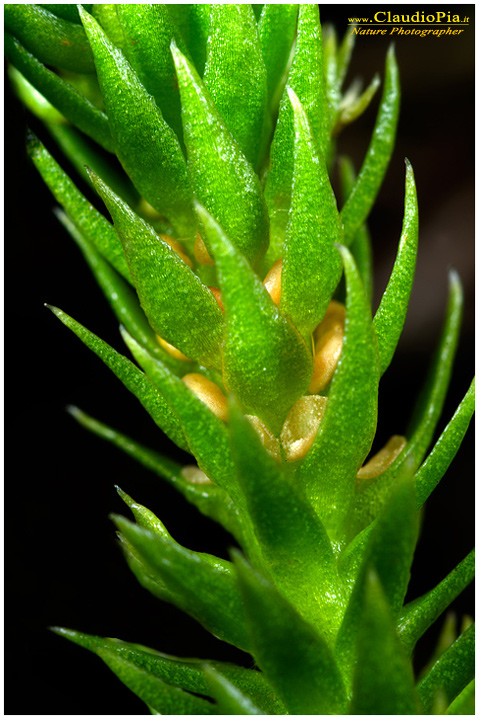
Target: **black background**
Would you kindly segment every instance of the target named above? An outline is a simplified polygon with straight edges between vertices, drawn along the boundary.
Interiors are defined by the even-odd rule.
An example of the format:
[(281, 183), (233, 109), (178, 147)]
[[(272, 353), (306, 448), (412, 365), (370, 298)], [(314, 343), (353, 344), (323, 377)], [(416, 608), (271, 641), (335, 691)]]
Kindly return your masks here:
[[(123, 352), (116, 322), (75, 246), (53, 216), (54, 201), (26, 157), (24, 143), (26, 124), (30, 124), (64, 165), (69, 167), (44, 130), (21, 108), (6, 86), (5, 111), (5, 343), (6, 439), (5, 528), (6, 572), (6, 712), (10, 714), (143, 714), (146, 707), (125, 688), (97, 658), (47, 631), (49, 625), (60, 625), (144, 644), (175, 655), (211, 657), (249, 663), (247, 657), (214, 639), (186, 615), (157, 600), (140, 587), (123, 562), (108, 515), (111, 511), (127, 514), (113, 487), (115, 483), (159, 515), (177, 540), (192, 549), (228, 555), (230, 537), (200, 515), (162, 481), (80, 427), (63, 410), (70, 402), (147, 445), (180, 459), (182, 454), (164, 440), (138, 404), (110, 373), (42, 304), (46, 302), (57, 305)], [(417, 181), (421, 218), (418, 270), (405, 331), (396, 358), (382, 382), (377, 445), (381, 446), (392, 433), (402, 433), (440, 330), (446, 300), (448, 268), (455, 266), (465, 286), (465, 315), (453, 379), (439, 429), (445, 426), (467, 389), (473, 373), (474, 320), (473, 315), (474, 259), (473, 191), (474, 155), (474, 5), (454, 6), (454, 13), (469, 16), (471, 24), (460, 36), (437, 38), (402, 37), (395, 40), (403, 93), (398, 139), (394, 156), (370, 224), (375, 250), (377, 304), (393, 262), (402, 222), (405, 155), (412, 161)], [(473, 543), (473, 434), (470, 429), (461, 452), (427, 506), (422, 536), (415, 559), (409, 598), (425, 592), (466, 555)], [(358, 74), (368, 82), (376, 71), (381, 71), (390, 38), (359, 37), (347, 83)], [(368, 144), (379, 98), (367, 113), (340, 137), (339, 150), (352, 154), (358, 169)], [(334, 21), (342, 34), (350, 17), (370, 17), (377, 6), (326, 6), (321, 6), (322, 22)], [(454, 605), (459, 612), (473, 612), (473, 590), (467, 590)], [(423, 661), (434, 640), (437, 624), (418, 649), (417, 665)], [(404, 5), (385, 9), (410, 13), (422, 8)]]

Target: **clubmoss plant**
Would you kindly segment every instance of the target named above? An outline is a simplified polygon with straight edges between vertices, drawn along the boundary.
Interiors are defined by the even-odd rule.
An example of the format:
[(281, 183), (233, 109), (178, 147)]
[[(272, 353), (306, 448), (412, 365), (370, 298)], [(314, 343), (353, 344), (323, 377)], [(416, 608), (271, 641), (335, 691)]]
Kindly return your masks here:
[[(51, 312), (105, 363), (142, 405), (164, 435), (193, 457), (184, 467), (75, 408), (69, 410), (79, 423), (110, 442), (164, 478), (204, 514), (222, 525), (233, 537), (230, 561), (181, 546), (155, 514), (117, 489), (136, 521), (113, 515), (124, 557), (140, 584), (157, 597), (184, 610), (218, 638), (252, 655), (250, 669), (218, 661), (175, 658), (139, 645), (62, 628), (55, 631), (97, 654), (154, 714), (469, 714), (473, 702), (474, 629), (471, 623), (439, 653), (424, 674), (415, 678), (411, 656), (419, 639), (474, 577), (474, 551), (426, 594), (405, 604), (422, 508), (457, 453), (474, 411), (473, 381), (449, 423), (432, 446), (451, 375), (462, 315), (462, 290), (459, 276), (451, 270), (445, 321), (434, 359), (405, 436), (394, 435), (378, 453), (370, 455), (377, 428), (379, 382), (392, 361), (405, 321), (414, 276), (418, 237), (418, 206), (413, 168), (406, 160), (403, 226), (394, 267), (378, 308), (372, 313), (372, 258), (367, 222), (392, 155), (399, 110), (399, 75), (393, 48), (387, 54), (379, 109), (366, 155), (357, 176), (349, 158), (336, 158), (336, 136), (368, 107), (380, 83), (376, 76), (364, 92), (342, 90), (354, 45), (351, 33), (340, 43), (331, 29), (322, 31), (317, 5), (164, 5), (160, 4), (5, 5), (5, 48), (16, 90), (29, 109), (41, 118), (65, 155), (105, 203), (105, 215), (95, 209), (37, 137), (28, 135), (28, 154), (60, 206), (58, 217), (79, 247), (119, 321), (127, 355), (123, 355), (57, 307)], [(83, 135), (118, 157), (120, 172)]]

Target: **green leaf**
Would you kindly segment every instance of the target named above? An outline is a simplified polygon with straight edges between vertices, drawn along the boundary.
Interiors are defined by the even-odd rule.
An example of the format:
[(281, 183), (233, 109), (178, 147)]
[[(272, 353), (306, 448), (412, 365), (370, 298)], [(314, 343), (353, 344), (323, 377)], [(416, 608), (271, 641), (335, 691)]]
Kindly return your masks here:
[(398, 70), (392, 45), (387, 55), (384, 88), (372, 138), (355, 185), (341, 212), (344, 225), (346, 244), (350, 243), (358, 230), (366, 220), (375, 201), (387, 169), (393, 149), (398, 118), (400, 95)]
[(12, 33), (40, 62), (77, 73), (93, 73), (95, 69), (91, 48), (84, 31), (79, 25), (60, 18), (38, 5), (32, 4), (13, 4), (7, 3), (4, 9), (4, 18), (6, 30)]
[[(76, 4), (70, 4), (64, 3), (62, 4), (40, 4), (40, 6), (57, 16), (65, 20), (79, 24), (82, 24), (79, 16), (78, 7)], [(92, 4), (82, 4), (85, 9), (89, 12), (91, 12)]]
[(246, 696), (232, 683), (219, 672), (208, 665), (204, 665), (204, 670), (209, 685), (210, 693), (216, 701), (216, 707), (218, 714), (235, 715), (245, 714), (250, 715), (259, 715), (263, 714), (261, 710), (254, 705), (250, 699)]
[(451, 375), (453, 363), (457, 346), (463, 305), (463, 295), (460, 280), (456, 272), (450, 271), (450, 285), (446, 316), (439, 344), (437, 348), (425, 383), (417, 402), (410, 426), (407, 430), (407, 443), (404, 449), (386, 471), (377, 477), (373, 483), (365, 486), (360, 480), (357, 484), (357, 493), (355, 510), (356, 518), (354, 524), (357, 532), (375, 518), (389, 493), (392, 486), (402, 469), (408, 469), (415, 472), (425, 456), (431, 441), (442, 410)]
[(353, 686), (353, 696), (349, 712), (358, 715), (408, 715), (417, 713), (417, 705), (412, 667), (398, 639), (390, 609), (377, 574), (372, 570), (367, 574), (364, 597), (364, 607), (360, 622), (357, 647), (357, 661)]
[(325, 413), (313, 444), (298, 471), (299, 481), (305, 486), (308, 497), (324, 523), (331, 538), (343, 544), (350, 519), (355, 492), (356, 472), (369, 451), (375, 434), (377, 419), (377, 400), (379, 376), (378, 350), (372, 323), (370, 308), (356, 266), (349, 252), (343, 246), (340, 250), (344, 266), (347, 288), (345, 336), (341, 356), (331, 383)]
[(475, 680), (472, 680), (457, 697), (448, 708), (446, 714), (455, 715), (475, 715)]
[(334, 135), (338, 133), (347, 125), (351, 123), (359, 117), (367, 109), (377, 90), (381, 83), (379, 75), (375, 75), (367, 88), (359, 96), (354, 89), (351, 95), (348, 90), (340, 104), (339, 111), (334, 131)]
[(203, 514), (219, 523), (235, 537), (243, 545), (243, 538), (237, 511), (231, 499), (223, 489), (211, 481), (195, 482), (186, 469), (171, 460), (144, 446), (114, 429), (96, 420), (77, 408), (70, 405), (67, 410), (82, 426), (104, 439), (110, 442), (144, 466), (164, 479), (175, 488), (192, 504)]
[(214, 296), (172, 248), (158, 236), (150, 225), (139, 217), (92, 172), (91, 177), (96, 189), (104, 201), (112, 217), (126, 256), (141, 305), (154, 331), (189, 357), (207, 364), (220, 365), (219, 354), (223, 320), (222, 313)]
[[(266, 3), (261, 8), (261, 13), (258, 20), (258, 32), (263, 58), (267, 72), (268, 102), (270, 110), (274, 112), (280, 98), (280, 94), (283, 90), (284, 78), (290, 54), (294, 40), (298, 10), (298, 4), (279, 4)], [(260, 6), (253, 5), (254, 10)]]
[(223, 371), (226, 385), (246, 410), (260, 417), (275, 433), (279, 433), (288, 412), (293, 404), (306, 390), (311, 380), (312, 360), (309, 350), (298, 332), (278, 310), (262, 283), (213, 217), (201, 205), (195, 204), (202, 223), (217, 266), (226, 319), (226, 332), (223, 356)]
[(426, 631), (459, 594), (473, 581), (475, 574), (475, 553), (473, 549), (437, 586), (422, 596), (412, 601), (405, 606), (397, 621), (399, 636), (404, 646), (408, 652), (412, 652), (416, 644)]
[(427, 675), (420, 682), (417, 686), (418, 693), (424, 714), (429, 714), (437, 691), (441, 690), (445, 693), (447, 701), (450, 704), (473, 679), (475, 667), (475, 629), (473, 623), (440, 657)]
[[(321, 30), (318, 6), (313, 4), (300, 4), (299, 8), (297, 36), (293, 61), (287, 80), (288, 87), (294, 91), (302, 104), (310, 123), (320, 154), (325, 157), (329, 135), (329, 115), (327, 104), (323, 68), (323, 55)], [(279, 115), (271, 148), (271, 163), (266, 183), (265, 192), (270, 215), (271, 229), (271, 240), (268, 254), (269, 266), (281, 256), (288, 209), (290, 205), (294, 167), (294, 114), (286, 89), (280, 102)]]
[(355, 580), (342, 624), (338, 633), (335, 651), (346, 677), (350, 678), (355, 666), (355, 647), (361, 627), (369, 569), (373, 568), (382, 587), (382, 592), (391, 612), (396, 615), (402, 607), (410, 577), (410, 571), (418, 533), (418, 519), (415, 507), (415, 494), (411, 477), (407, 476), (400, 478), (389, 500), (377, 519), (363, 535), (363, 542), (357, 549), (356, 567), (347, 575), (342, 567), (342, 579), (351, 586)]
[[(330, 541), (320, 521), (278, 463), (268, 456), (261, 444), (255, 431), (235, 406), (231, 406), (230, 421), (232, 448), (240, 482), (246, 496), (248, 509), (268, 572), (277, 586), (291, 601), (301, 615), (313, 624), (325, 639), (330, 642), (340, 621), (343, 588), (338, 575), (335, 558)], [(306, 583), (311, 590), (311, 595), (304, 592)]]
[(176, 444), (183, 449), (187, 449), (185, 438), (179, 422), (177, 418), (155, 387), (141, 371), (129, 360), (116, 351), (105, 342), (99, 338), (58, 308), (48, 306), (57, 317), (90, 349), (98, 356), (125, 386), (140, 402), (163, 432)]
[(448, 424), (425, 461), (415, 475), (415, 480), (417, 495), (417, 504), (419, 508), (424, 503), (444, 476), (450, 464), (456, 455), (467, 430), (475, 409), (475, 379), (473, 379), (468, 391)]
[(238, 483), (234, 473), (227, 431), (225, 425), (202, 400), (197, 397), (184, 382), (171, 373), (165, 365), (153, 357), (123, 331), (124, 339), (135, 358), (162, 394), (178, 417), (190, 447), (200, 467), (210, 479), (225, 489), (235, 502), (241, 502), (242, 496), (239, 492)]
[(45, 66), (14, 37), (7, 32), (4, 38), (4, 47), (7, 58), (44, 97), (63, 115), (81, 130), (107, 150), (113, 151), (114, 145), (106, 115), (96, 107), (74, 87)]
[[(373, 255), (370, 236), (367, 226), (364, 224), (358, 229), (350, 246), (350, 251), (355, 261), (364, 286), (366, 295), (371, 304), (373, 295)], [(346, 199), (350, 193), (355, 183), (356, 177), (352, 161), (346, 155), (339, 158), (340, 183), (341, 181), (343, 199)]]
[(141, 527), (146, 529), (159, 536), (168, 540), (173, 541), (173, 539), (161, 521), (156, 517), (152, 511), (136, 502), (126, 493), (122, 489), (115, 485), (117, 491), (121, 498), (129, 508), (131, 510), (137, 524)]
[(245, 608), (250, 635), (252, 652), (258, 665), (285, 705), (289, 714), (338, 714), (344, 712), (346, 699), (344, 686), (338, 669), (329, 647), (312, 626), (299, 615), (293, 606), (284, 599), (271, 584), (249, 565), (235, 552), (235, 566)]
[(210, 22), (211, 4), (189, 4), (185, 3), (179, 4), (169, 4), (165, 5), (172, 19), (177, 26), (186, 45), (198, 73), (202, 77), (204, 72), (206, 56), (206, 49), (210, 28)]
[(162, 4), (128, 4), (116, 4), (116, 11), (125, 41), (122, 49), (140, 81), (149, 94), (153, 96), (162, 113), (164, 119), (175, 132), (178, 137), (182, 138), (182, 131), (180, 97), (176, 80), (175, 69), (170, 50), (170, 43), (174, 36), (179, 40), (166, 5)]
[(255, 17), (250, 4), (229, 4), (212, 4), (211, 9), (211, 29), (207, 43), (207, 55), (203, 81), (228, 129), (238, 144), (245, 158), (256, 168), (268, 98), (266, 70), (262, 55)]
[[(220, 223), (234, 244), (249, 261), (254, 263), (262, 257), (268, 247), (268, 215), (258, 177), (233, 138), (207, 90), (193, 66), (173, 42), (172, 47), (182, 102), (182, 116), (185, 142), (188, 153), (188, 167), (195, 196)], [(205, 243), (210, 250), (208, 236)]]
[(134, 524), (119, 516), (114, 516), (113, 519), (118, 529), (133, 547), (142, 561), (152, 573), (154, 577), (158, 577), (173, 595), (172, 602), (197, 620), (217, 637), (248, 652), (250, 644), (248, 638), (241, 598), (236, 585), (231, 563), (210, 555), (191, 551), (181, 546), (173, 540), (163, 538)]
[(418, 207), (414, 175), (410, 163), (406, 159), (405, 204), (403, 225), (396, 260), (386, 289), (374, 318), (374, 326), (379, 348), (380, 364), (380, 373), (383, 374), (388, 367), (394, 355), (406, 317), (415, 270), (418, 241)]
[(347, 74), (349, 67), (355, 43), (356, 34), (352, 33), (351, 28), (347, 28), (344, 36), (337, 53), (337, 72), (338, 86), (340, 90)]
[(104, 216), (97, 211), (80, 192), (64, 171), (60, 167), (42, 144), (34, 135), (30, 134), (28, 138), (27, 149), (38, 171), (58, 202), (65, 210), (74, 224), (86, 239), (90, 241), (102, 256), (108, 260), (111, 264), (127, 281), (131, 282), (131, 275), (123, 251), (121, 243), (113, 227)]
[(193, 237), (195, 233), (195, 220), (191, 203), (192, 199), (185, 161), (179, 142), (174, 132), (165, 121), (159, 108), (119, 49), (114, 46), (93, 17), (82, 10), (81, 16), (94, 54), (98, 78), (119, 160), (139, 191), (156, 210), (167, 217), (179, 237)]
[(133, 644), (112, 638), (102, 638), (62, 628), (52, 628), (54, 632), (93, 652), (103, 648), (114, 653), (119, 657), (130, 662), (137, 667), (159, 678), (169, 685), (178, 687), (185, 691), (205, 696), (209, 694), (209, 670), (221, 675), (269, 713), (282, 713), (283, 709), (279, 701), (272, 697), (272, 692), (263, 675), (259, 671), (245, 669), (232, 664), (210, 660), (206, 666), (204, 660), (176, 658), (138, 644)]
[(303, 336), (307, 338), (323, 318), (341, 274), (342, 264), (334, 243), (342, 243), (343, 232), (334, 194), (330, 182), (324, 159), (318, 151), (307, 116), (298, 98), (289, 87), (288, 92), (294, 112), (295, 142), (292, 198), (284, 246), (284, 255), (282, 267), (280, 308), (291, 320)]

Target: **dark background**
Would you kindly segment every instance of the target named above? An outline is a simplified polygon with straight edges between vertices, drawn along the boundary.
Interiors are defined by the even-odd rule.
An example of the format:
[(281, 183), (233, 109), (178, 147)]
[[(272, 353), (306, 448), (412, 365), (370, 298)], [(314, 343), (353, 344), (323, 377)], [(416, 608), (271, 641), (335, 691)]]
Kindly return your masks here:
[[(123, 561), (108, 514), (113, 511), (128, 514), (113, 488), (115, 483), (159, 515), (178, 541), (196, 550), (227, 554), (231, 538), (194, 510), (165, 483), (77, 425), (63, 409), (71, 403), (151, 447), (180, 459), (182, 453), (167, 443), (139, 405), (100, 362), (42, 304), (46, 302), (57, 305), (123, 352), (117, 325), (76, 247), (52, 215), (53, 199), (26, 157), (23, 143), (28, 122), (65, 166), (69, 167), (44, 130), (30, 118), (11, 95), (7, 83), (5, 110), (5, 308), (6, 468), (5, 501), (6, 596), (5, 611), (6, 651), (6, 712), (10, 714), (144, 714), (145, 708), (96, 657), (47, 631), (48, 625), (59, 625), (145, 644), (170, 654), (247, 661), (246, 656), (215, 640), (193, 620), (149, 595), (137, 583)], [(395, 45), (401, 73), (403, 97), (396, 150), (370, 224), (375, 249), (376, 303), (387, 281), (401, 228), (403, 207), (404, 157), (408, 156), (415, 170), (421, 215), (418, 269), (407, 323), (396, 358), (382, 382), (378, 436), (380, 447), (391, 434), (404, 432), (409, 414), (439, 334), (446, 300), (448, 268), (456, 267), (465, 286), (465, 314), (458, 358), (439, 431), (445, 426), (467, 389), (473, 374), (474, 217), (473, 212), (474, 134), (474, 5), (454, 6), (454, 13), (470, 16), (471, 24), (459, 37), (397, 38)], [(427, 591), (469, 552), (474, 540), (473, 434), (470, 429), (461, 452), (427, 506), (422, 537), (416, 554), (409, 598)], [(358, 74), (368, 82), (382, 68), (390, 38), (359, 37), (347, 83)], [(358, 169), (368, 145), (380, 94), (367, 113), (341, 136), (339, 150), (352, 154)], [(322, 21), (334, 21), (342, 35), (350, 17), (371, 17), (376, 6), (325, 6), (321, 6)], [(454, 605), (459, 613), (473, 613), (473, 590), (467, 590)], [(438, 623), (419, 647), (417, 663), (420, 667), (433, 642)], [(396, 11), (411, 13), (422, 8), (402, 5)]]

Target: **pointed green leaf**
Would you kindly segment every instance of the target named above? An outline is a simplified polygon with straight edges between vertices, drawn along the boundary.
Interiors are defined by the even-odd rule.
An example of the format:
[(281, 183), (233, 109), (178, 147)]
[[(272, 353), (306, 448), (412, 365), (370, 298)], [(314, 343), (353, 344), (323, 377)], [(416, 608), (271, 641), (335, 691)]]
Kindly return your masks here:
[(448, 703), (452, 702), (473, 679), (475, 668), (475, 627), (473, 623), (440, 657), (427, 675), (420, 682), (416, 687), (420, 698), (423, 714), (430, 714), (436, 692), (440, 690), (444, 692)]
[(418, 207), (414, 175), (410, 163), (406, 159), (405, 206), (402, 231), (395, 263), (386, 289), (374, 318), (374, 327), (378, 342), (380, 361), (380, 373), (383, 374), (388, 367), (393, 357), (406, 317), (415, 270), (418, 240)]
[(392, 45), (387, 55), (383, 95), (381, 101), (372, 138), (355, 185), (341, 212), (344, 225), (345, 237), (347, 244), (352, 241), (357, 231), (363, 224), (367, 218), (374, 203), (386, 172), (393, 149), (398, 118), (400, 94), (398, 72), (393, 47)]
[(13, 4), (7, 3), (4, 8), (5, 29), (15, 35), (26, 48), (41, 62), (77, 73), (93, 73), (95, 69), (91, 48), (84, 31), (79, 25), (60, 18), (38, 5), (32, 4)]
[[(312, 509), (302, 497), (280, 466), (264, 450), (255, 431), (235, 406), (231, 406), (230, 423), (233, 452), (241, 485), (246, 495), (248, 508), (268, 571), (275, 583), (292, 602), (300, 614), (314, 625), (326, 640), (330, 641), (339, 622), (342, 611), (342, 591), (332, 547), (324, 528)], [(311, 590), (311, 595), (304, 594), (305, 583)]]
[(156, 517), (152, 511), (136, 502), (126, 493), (116, 485), (116, 489), (121, 498), (129, 508), (131, 510), (136, 522), (139, 526), (148, 530), (155, 534), (168, 540), (173, 541), (173, 539), (161, 521)]
[(210, 26), (210, 20), (211, 4), (191, 4), (184, 3), (180, 4), (165, 4), (173, 21), (178, 28), (182, 36), (199, 75), (202, 77), (204, 72), (206, 56), (206, 49)]
[[(327, 106), (323, 67), (323, 55), (321, 30), (318, 7), (314, 4), (300, 4), (299, 8), (297, 36), (293, 61), (287, 80), (288, 86), (296, 93), (308, 117), (320, 153), (325, 157), (329, 136), (329, 126), (330, 120)], [(293, 111), (288, 94), (284, 91), (280, 104), (279, 115), (271, 148), (271, 163), (266, 183), (265, 192), (270, 215), (271, 229), (271, 238), (268, 256), (270, 265), (282, 255), (282, 247), (291, 195), (294, 166), (294, 120)]]
[[(373, 255), (370, 235), (366, 223), (358, 229), (350, 246), (350, 251), (357, 265), (365, 290), (366, 295), (371, 304), (373, 295)], [(341, 156), (339, 160), (340, 181), (342, 186), (342, 193), (344, 200), (348, 197), (355, 183), (356, 177), (352, 161), (347, 156)]]
[(357, 531), (367, 525), (377, 514), (402, 468), (408, 468), (414, 472), (422, 461), (431, 442), (443, 405), (450, 380), (454, 358), (457, 346), (463, 306), (463, 293), (459, 277), (455, 271), (450, 271), (450, 285), (446, 316), (440, 340), (433, 359), (427, 378), (416, 405), (412, 420), (406, 434), (408, 439), (407, 444), (398, 457), (385, 472), (378, 476), (372, 484), (363, 485), (361, 481), (357, 482), (356, 513), (355, 527)]
[(219, 365), (219, 345), (221, 338), (223, 318), (215, 297), (171, 247), (158, 236), (150, 225), (139, 217), (92, 172), (91, 178), (114, 220), (115, 227), (122, 243), (141, 305), (154, 331), (189, 357), (207, 364)]
[(456, 455), (467, 430), (475, 409), (475, 379), (473, 379), (468, 391), (448, 424), (425, 461), (415, 475), (415, 482), (417, 494), (417, 504), (419, 508), (428, 498), (445, 474), (452, 461)]
[(30, 134), (28, 138), (27, 149), (38, 171), (56, 199), (68, 214), (70, 218), (85, 238), (89, 240), (102, 256), (106, 258), (111, 264), (127, 281), (131, 282), (131, 275), (123, 251), (121, 243), (113, 227), (104, 216), (97, 211), (80, 192), (42, 144), (34, 135)]
[(81, 16), (94, 54), (98, 78), (119, 160), (139, 191), (156, 210), (167, 217), (179, 237), (192, 237), (195, 233), (195, 220), (191, 204), (192, 198), (185, 162), (179, 142), (173, 130), (168, 126), (154, 100), (143, 86), (138, 77), (119, 49), (114, 46), (93, 17), (82, 10)]
[(153, 357), (124, 332), (123, 337), (135, 358), (158, 388), (178, 417), (192, 452), (201, 468), (210, 479), (225, 489), (235, 502), (242, 501), (234, 471), (229, 444), (228, 434), (225, 425), (202, 400), (197, 397), (184, 382), (171, 373), (165, 365)]
[(347, 28), (344, 36), (337, 53), (337, 70), (338, 86), (340, 90), (347, 74), (352, 56), (356, 36), (352, 32), (351, 28)]
[(266, 70), (262, 55), (257, 29), (257, 25), (251, 4), (229, 4), (212, 4), (211, 9), (211, 31), (208, 38), (206, 63), (203, 81), (211, 96), (228, 129), (238, 144), (245, 158), (256, 168), (268, 98)]
[(411, 652), (420, 638), (435, 621), (449, 606), (454, 599), (473, 581), (475, 574), (475, 553), (473, 549), (437, 586), (422, 596), (407, 604), (403, 609), (397, 621), (399, 636), (407, 651)]
[(226, 317), (226, 333), (223, 357), (223, 372), (227, 387), (238, 398), (244, 409), (260, 417), (275, 433), (279, 433), (288, 412), (293, 404), (306, 390), (311, 379), (312, 369), (312, 359), (308, 348), (296, 329), (279, 312), (262, 283), (219, 225), (203, 207), (195, 204), (218, 268), (218, 274)]
[(353, 688), (353, 696), (349, 712), (358, 715), (408, 715), (417, 713), (417, 703), (414, 688), (413, 670), (396, 634), (394, 622), (380, 582), (375, 572), (371, 570), (367, 575), (364, 598), (364, 607), (360, 622), (357, 650), (357, 660)]
[(344, 712), (346, 700), (344, 686), (338, 669), (329, 647), (312, 626), (299, 615), (293, 606), (284, 599), (271, 584), (249, 565), (235, 552), (235, 567), (244, 603), (251, 640), (251, 648), (256, 662), (291, 714), (339, 714)]
[(176, 658), (138, 644), (133, 644), (112, 638), (102, 638), (62, 628), (52, 628), (54, 632), (94, 652), (102, 648), (110, 651), (138, 667), (158, 677), (169, 685), (178, 687), (185, 691), (205, 696), (210, 694), (206, 671), (210, 670), (223, 677), (242, 691), (247, 697), (251, 698), (269, 713), (282, 713), (284, 709), (278, 700), (272, 697), (272, 691), (261, 672), (242, 668), (236, 665), (210, 660), (207, 667), (204, 660)]
[(251, 700), (238, 688), (219, 672), (208, 665), (204, 665), (204, 669), (211, 695), (215, 698), (217, 713), (227, 715), (239, 715), (243, 714), (252, 715), (256, 715), (263, 714), (261, 710), (255, 706)]
[(157, 3), (151, 4), (121, 3), (116, 6), (117, 15), (125, 40), (123, 49), (128, 60), (144, 87), (154, 98), (162, 113), (164, 119), (180, 139), (182, 134), (180, 99), (170, 47), (171, 40), (175, 36), (179, 42), (166, 5)]
[(229, 643), (248, 651), (250, 644), (248, 638), (241, 598), (236, 586), (231, 563), (207, 554), (194, 552), (186, 549), (174, 541), (160, 537), (116, 515), (113, 520), (123, 536), (130, 542), (141, 559), (154, 575), (158, 577), (174, 595), (172, 602), (197, 620), (216, 636)]
[(253, 5), (254, 10), (261, 7), (260, 15), (258, 19), (258, 32), (263, 58), (267, 72), (268, 98), (270, 111), (274, 111), (280, 99), (280, 94), (283, 89), (282, 84), (294, 39), (298, 12), (298, 4), (279, 4), (267, 3), (262, 6)]
[(475, 680), (472, 680), (457, 697), (448, 708), (446, 714), (455, 715), (475, 715)]
[(101, 3), (92, 5), (92, 11), (86, 11), (93, 15), (100, 25), (108, 37), (117, 47), (121, 49), (124, 54), (126, 53), (126, 42), (124, 33), (117, 13), (118, 5), (110, 3), (107, 4)]
[(377, 419), (377, 400), (379, 376), (378, 350), (372, 324), (370, 308), (354, 261), (347, 249), (340, 247), (347, 283), (346, 322), (342, 353), (330, 386), (327, 405), (324, 416), (312, 446), (299, 470), (299, 480), (305, 486), (308, 497), (323, 521), (331, 538), (344, 543), (346, 528), (349, 524), (354, 497), (357, 470), (369, 451), (375, 434)]
[(411, 477), (401, 477), (389, 500), (368, 534), (364, 533), (363, 547), (359, 553), (361, 559), (357, 559), (357, 569), (348, 577), (341, 573), (350, 586), (355, 580), (343, 621), (338, 634), (335, 651), (346, 677), (350, 678), (355, 666), (355, 647), (362, 623), (365, 599), (365, 588), (368, 583), (368, 573), (370, 568), (374, 568), (377, 577), (382, 586), (382, 592), (391, 612), (396, 615), (402, 607), (410, 577), (410, 571), (418, 533), (418, 519), (415, 507), (415, 494)]
[[(262, 257), (268, 245), (268, 215), (259, 179), (228, 130), (208, 91), (193, 66), (173, 43), (172, 52), (175, 63), (182, 102), (182, 116), (185, 142), (188, 153), (188, 165), (193, 189), (196, 197), (221, 224), (234, 244), (249, 261), (254, 263)], [(205, 243), (209, 249), (208, 236)]]
[(140, 402), (163, 432), (176, 444), (183, 449), (187, 449), (186, 442), (179, 421), (155, 387), (141, 371), (129, 360), (58, 308), (49, 306), (53, 313), (90, 349), (101, 359), (125, 386)]
[(343, 231), (336, 203), (324, 159), (318, 151), (307, 116), (299, 100), (293, 91), (287, 88), (294, 112), (295, 141), (293, 190), (285, 241), (282, 267), (280, 308), (291, 320), (304, 337), (308, 337), (322, 319), (340, 278), (342, 266), (340, 257), (333, 243), (343, 243)]
[(41, 94), (64, 116), (108, 151), (113, 151), (114, 145), (109, 126), (107, 116), (86, 98), (80, 94), (78, 90), (44, 65), (33, 55), (12, 35), (5, 33), (4, 44), (5, 54), (10, 61)]

